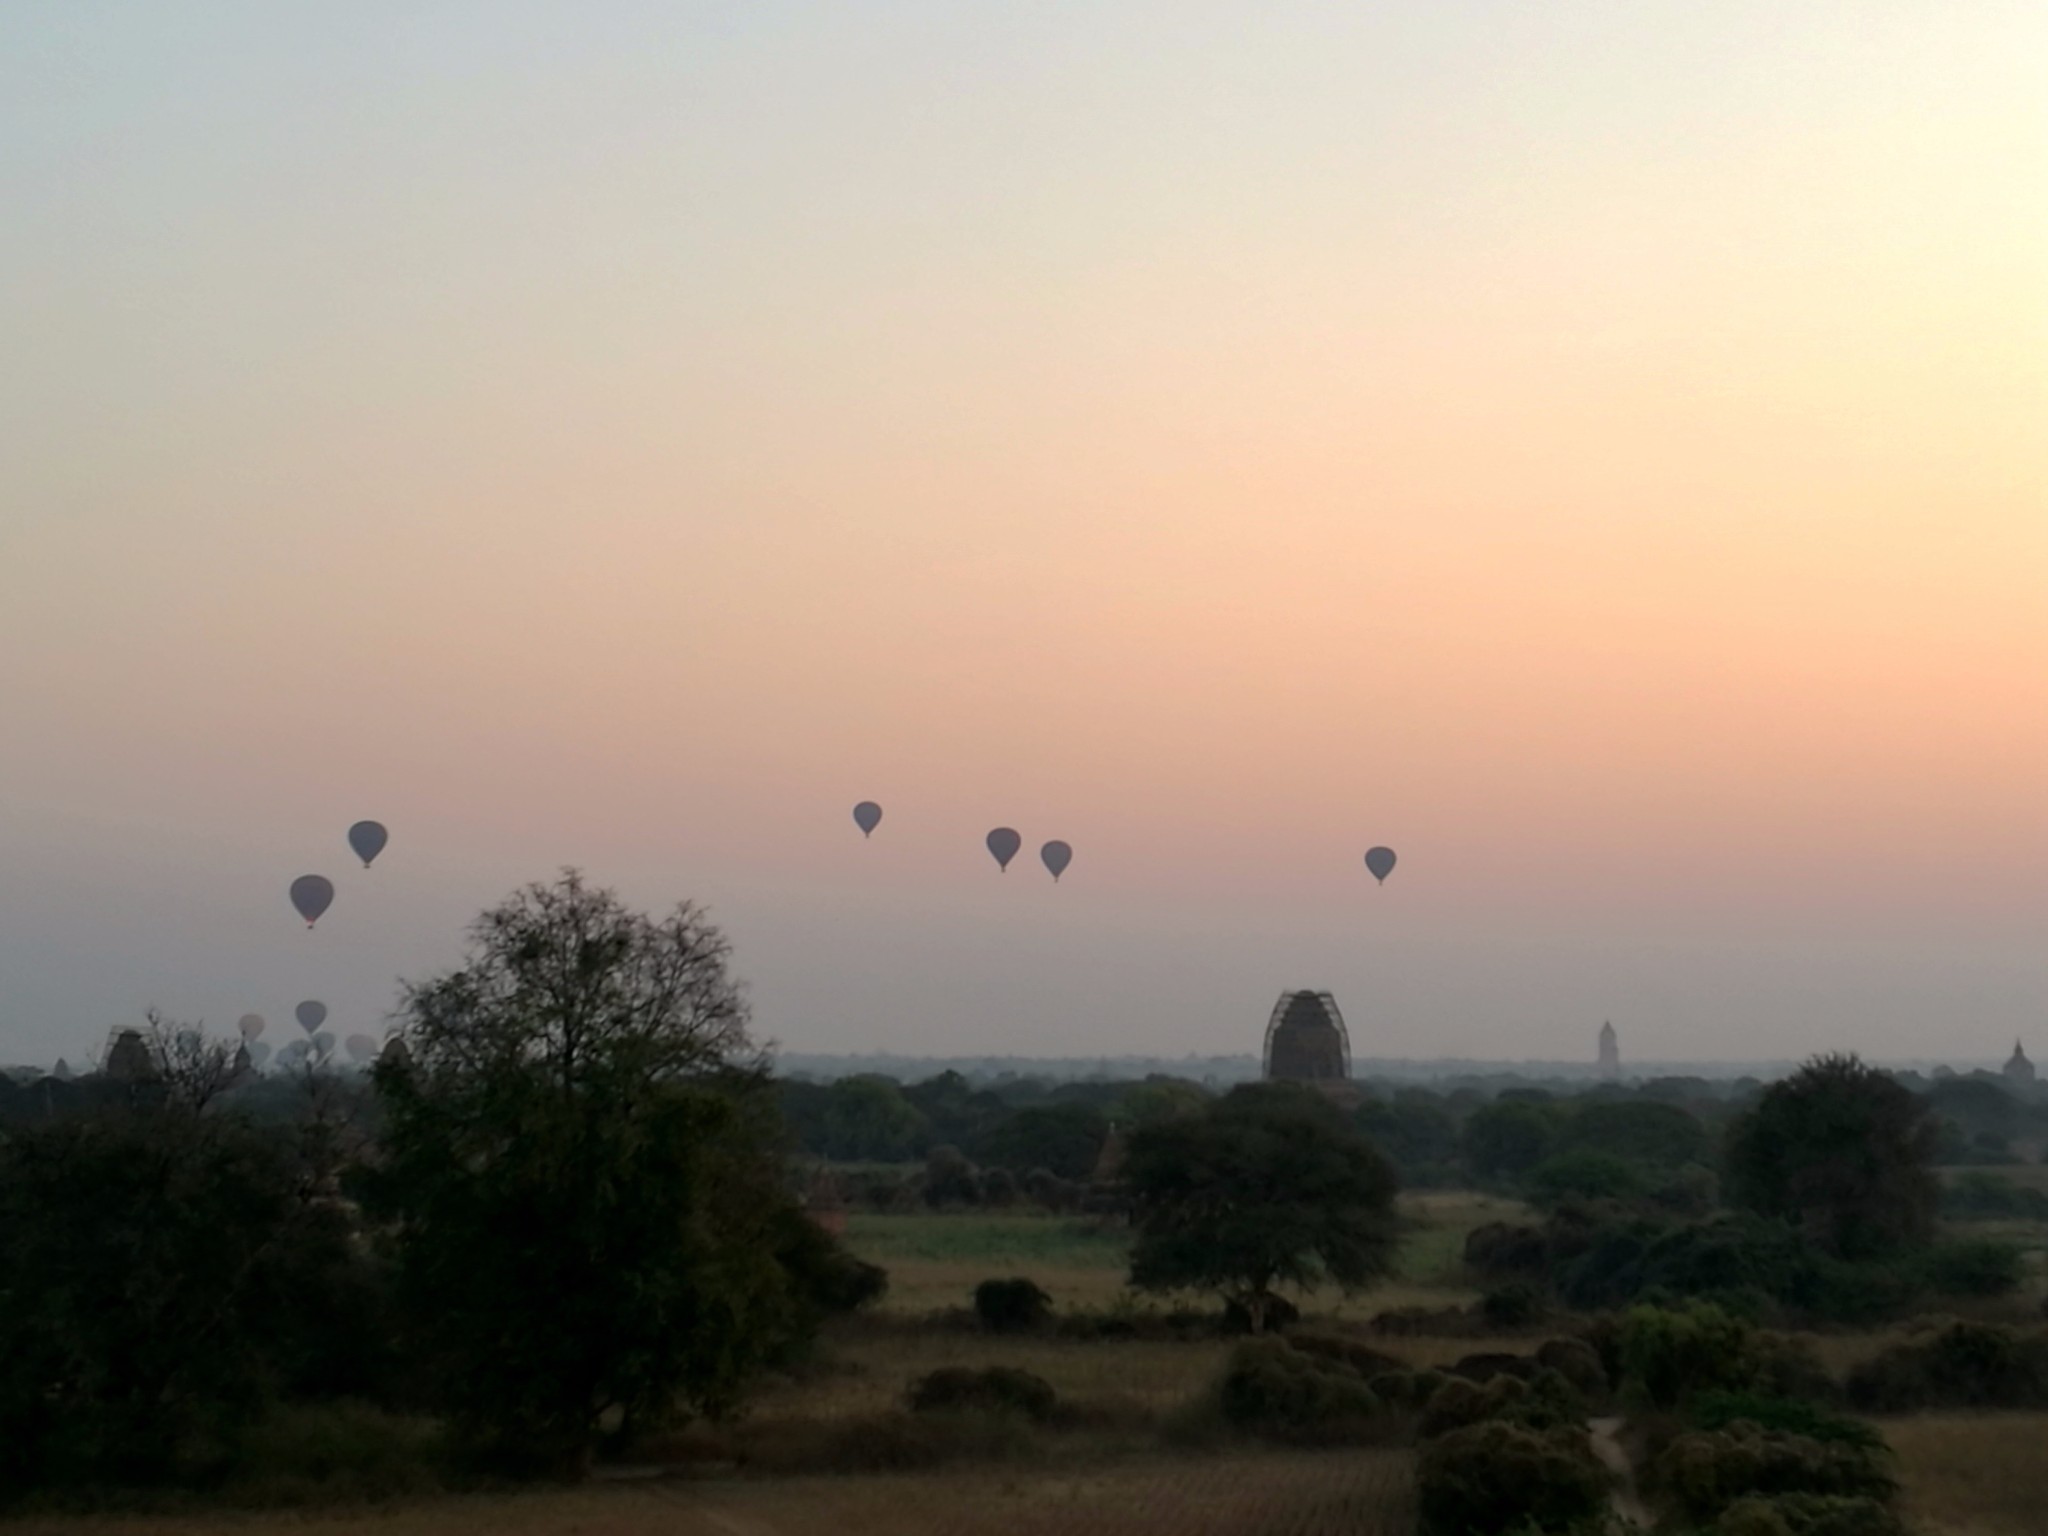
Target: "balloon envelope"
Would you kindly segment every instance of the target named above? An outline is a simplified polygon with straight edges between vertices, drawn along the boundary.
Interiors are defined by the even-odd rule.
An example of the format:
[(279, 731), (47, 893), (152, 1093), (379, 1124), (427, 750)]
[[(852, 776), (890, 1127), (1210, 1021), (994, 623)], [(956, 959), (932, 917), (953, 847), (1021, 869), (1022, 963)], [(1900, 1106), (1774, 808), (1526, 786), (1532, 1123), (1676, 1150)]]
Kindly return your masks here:
[(1368, 850), (1364, 857), (1365, 864), (1376, 880), (1383, 883), (1395, 866), (1396, 856), (1393, 850), (1382, 845)]
[(367, 869), (388, 843), (388, 831), (382, 824), (375, 821), (365, 820), (354, 824), (348, 829), (347, 838), (349, 845)]
[(871, 835), (882, 819), (883, 813), (881, 806), (874, 801), (862, 801), (853, 808), (853, 818), (865, 836)]
[(990, 831), (985, 839), (987, 848), (998, 863), (1000, 868), (1006, 871), (1008, 863), (1014, 858), (1021, 847), (1021, 835), (1012, 828), (999, 827)]
[(265, 1021), (260, 1015), (251, 1013), (243, 1015), (238, 1022), (238, 1031), (244, 1042), (253, 1042), (262, 1034), (266, 1026)]
[(332, 903), (334, 892), (333, 884), (321, 875), (305, 875), (293, 880), (289, 891), (291, 903), (311, 928)]
[(291, 1042), (278, 1052), (277, 1059), (281, 1065), (293, 1065), (306, 1059), (312, 1053), (312, 1045), (306, 1040), (300, 1039)]
[(350, 1057), (358, 1063), (370, 1061), (377, 1053), (377, 1045), (374, 1039), (366, 1035), (358, 1033), (349, 1036), (345, 1042), (345, 1047)]
[(1042, 860), (1056, 882), (1072, 861), (1072, 850), (1069, 844), (1060, 840), (1053, 840), (1044, 844), (1041, 853)]
[(295, 1010), (295, 1016), (302, 1029), (311, 1034), (318, 1030), (327, 1017), (327, 1009), (323, 1002), (309, 1000), (299, 1003)]
[(313, 1050), (321, 1057), (325, 1057), (331, 1054), (336, 1043), (333, 1033), (322, 1031), (313, 1036), (311, 1042)]
[(271, 1054), (271, 1048), (268, 1044), (261, 1042), (252, 1042), (247, 1048), (251, 1065), (259, 1070), (266, 1063)]

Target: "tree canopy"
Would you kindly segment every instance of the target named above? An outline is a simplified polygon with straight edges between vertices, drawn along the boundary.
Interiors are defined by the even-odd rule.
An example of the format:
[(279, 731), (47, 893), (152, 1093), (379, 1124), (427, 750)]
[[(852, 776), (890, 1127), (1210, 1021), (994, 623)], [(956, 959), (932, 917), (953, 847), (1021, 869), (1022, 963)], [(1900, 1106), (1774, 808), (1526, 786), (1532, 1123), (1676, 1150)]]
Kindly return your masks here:
[(1730, 1127), (1727, 1151), (1728, 1192), (1735, 1205), (1796, 1223), (1820, 1248), (1846, 1259), (1872, 1258), (1904, 1246), (1922, 1246), (1933, 1234), (1939, 1190), (1931, 1171), (1939, 1130), (1923, 1099), (1851, 1054), (1813, 1058), (1794, 1075), (1770, 1087), (1755, 1106)]
[(1350, 1293), (1387, 1274), (1397, 1242), (1392, 1209), (1398, 1181), (1382, 1155), (1335, 1108), (1309, 1090), (1247, 1085), (1195, 1113), (1141, 1127), (1130, 1138), (1123, 1173), (1132, 1197), (1136, 1232), (1130, 1276), (1132, 1284), (1149, 1290), (1207, 1289), (1242, 1307), (1255, 1331), (1262, 1331), (1277, 1285), (1309, 1290), (1328, 1280)]

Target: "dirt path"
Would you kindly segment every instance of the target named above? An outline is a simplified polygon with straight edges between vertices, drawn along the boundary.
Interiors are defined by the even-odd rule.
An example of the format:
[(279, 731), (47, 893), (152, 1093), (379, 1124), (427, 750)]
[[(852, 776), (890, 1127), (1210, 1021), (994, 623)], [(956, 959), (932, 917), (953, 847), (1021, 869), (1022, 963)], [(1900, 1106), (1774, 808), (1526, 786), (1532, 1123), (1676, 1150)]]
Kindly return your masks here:
[(1642, 1529), (1648, 1529), (1652, 1522), (1637, 1490), (1632, 1464), (1617, 1438), (1623, 1422), (1619, 1416), (1596, 1418), (1590, 1422), (1593, 1449), (1598, 1459), (1615, 1474), (1617, 1480), (1612, 1499), (1616, 1515)]

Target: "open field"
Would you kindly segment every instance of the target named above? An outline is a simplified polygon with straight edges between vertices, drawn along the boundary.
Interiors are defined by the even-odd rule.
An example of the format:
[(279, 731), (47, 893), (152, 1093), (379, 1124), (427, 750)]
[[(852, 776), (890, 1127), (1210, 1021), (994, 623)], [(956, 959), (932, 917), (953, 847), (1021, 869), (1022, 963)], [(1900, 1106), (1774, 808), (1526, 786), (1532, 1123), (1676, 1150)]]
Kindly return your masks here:
[[(835, 1536), (1411, 1536), (1413, 1517), (1407, 1452), (1384, 1450), (1331, 1454), (1246, 1452), (1193, 1460), (1151, 1458), (1079, 1473), (1012, 1469), (865, 1478), (795, 1478), (763, 1483), (708, 1483), (668, 1480), (488, 1497), (440, 1499), (389, 1512), (291, 1517), (291, 1526), (312, 1536), (443, 1536), (471, 1530), (509, 1536), (804, 1536), (829, 1530)], [(279, 1516), (208, 1515), (200, 1518), (24, 1520), (11, 1526), (21, 1536), (200, 1536), (276, 1529)]]
[(1884, 1422), (1884, 1434), (1897, 1453), (1909, 1512), (1941, 1536), (2038, 1536), (2048, 1525), (2048, 1414), (2007, 1412), (1994, 1414), (1932, 1414)]
[[(844, 1239), (856, 1254), (889, 1270), (891, 1288), (882, 1310), (899, 1315), (922, 1315), (942, 1308), (967, 1306), (977, 1282), (999, 1276), (1026, 1275), (1044, 1287), (1061, 1307), (1108, 1307), (1129, 1294), (1125, 1285), (1129, 1239), (1125, 1229), (1091, 1220), (1034, 1214), (964, 1214), (854, 1215), (848, 1218)], [(1400, 1210), (1408, 1224), (1395, 1279), (1349, 1301), (1330, 1291), (1307, 1299), (1309, 1309), (1360, 1320), (1386, 1308), (1418, 1303), (1444, 1305), (1473, 1299), (1459, 1271), (1465, 1237), (1476, 1225), (1525, 1216), (1526, 1209), (1514, 1201), (1468, 1192), (1426, 1192), (1402, 1198)]]

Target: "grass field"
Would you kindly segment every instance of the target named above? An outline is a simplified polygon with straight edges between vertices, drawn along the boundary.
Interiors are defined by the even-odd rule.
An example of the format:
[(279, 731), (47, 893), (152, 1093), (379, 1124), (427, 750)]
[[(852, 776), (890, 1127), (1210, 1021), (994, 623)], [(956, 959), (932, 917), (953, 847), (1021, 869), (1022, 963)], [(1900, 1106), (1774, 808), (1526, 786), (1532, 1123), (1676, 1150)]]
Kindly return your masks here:
[[(292, 1528), (323, 1536), (442, 1536), (474, 1530), (500, 1536), (807, 1536), (826, 1531), (835, 1536), (1411, 1536), (1413, 1521), (1407, 1453), (1389, 1450), (1343, 1454), (1247, 1453), (1192, 1460), (1150, 1458), (1084, 1472), (986, 1471), (864, 1478), (797, 1478), (764, 1483), (657, 1481), (492, 1497), (435, 1500), (389, 1512), (293, 1517)], [(20, 1536), (200, 1536), (277, 1528), (278, 1516), (210, 1516), (188, 1519), (76, 1519), (12, 1522)]]
[(1886, 1422), (1883, 1430), (1897, 1454), (1909, 1512), (1939, 1536), (2039, 1536), (2048, 1523), (2048, 1414), (2006, 1413), (1990, 1414), (1931, 1414)]
[[(890, 1291), (883, 1311), (918, 1316), (941, 1308), (966, 1306), (980, 1280), (1017, 1274), (1035, 1279), (1063, 1307), (1105, 1307), (1125, 1296), (1129, 1237), (1124, 1229), (1096, 1222), (1034, 1214), (858, 1215), (849, 1216), (844, 1239), (855, 1254), (890, 1270)], [(1313, 1309), (1348, 1318), (1364, 1318), (1386, 1308), (1419, 1302), (1440, 1305), (1472, 1299), (1460, 1272), (1464, 1239), (1475, 1226), (1527, 1214), (1518, 1203), (1469, 1192), (1430, 1192), (1403, 1198), (1400, 1209), (1406, 1226), (1395, 1279), (1348, 1302), (1330, 1291), (1310, 1300)]]

